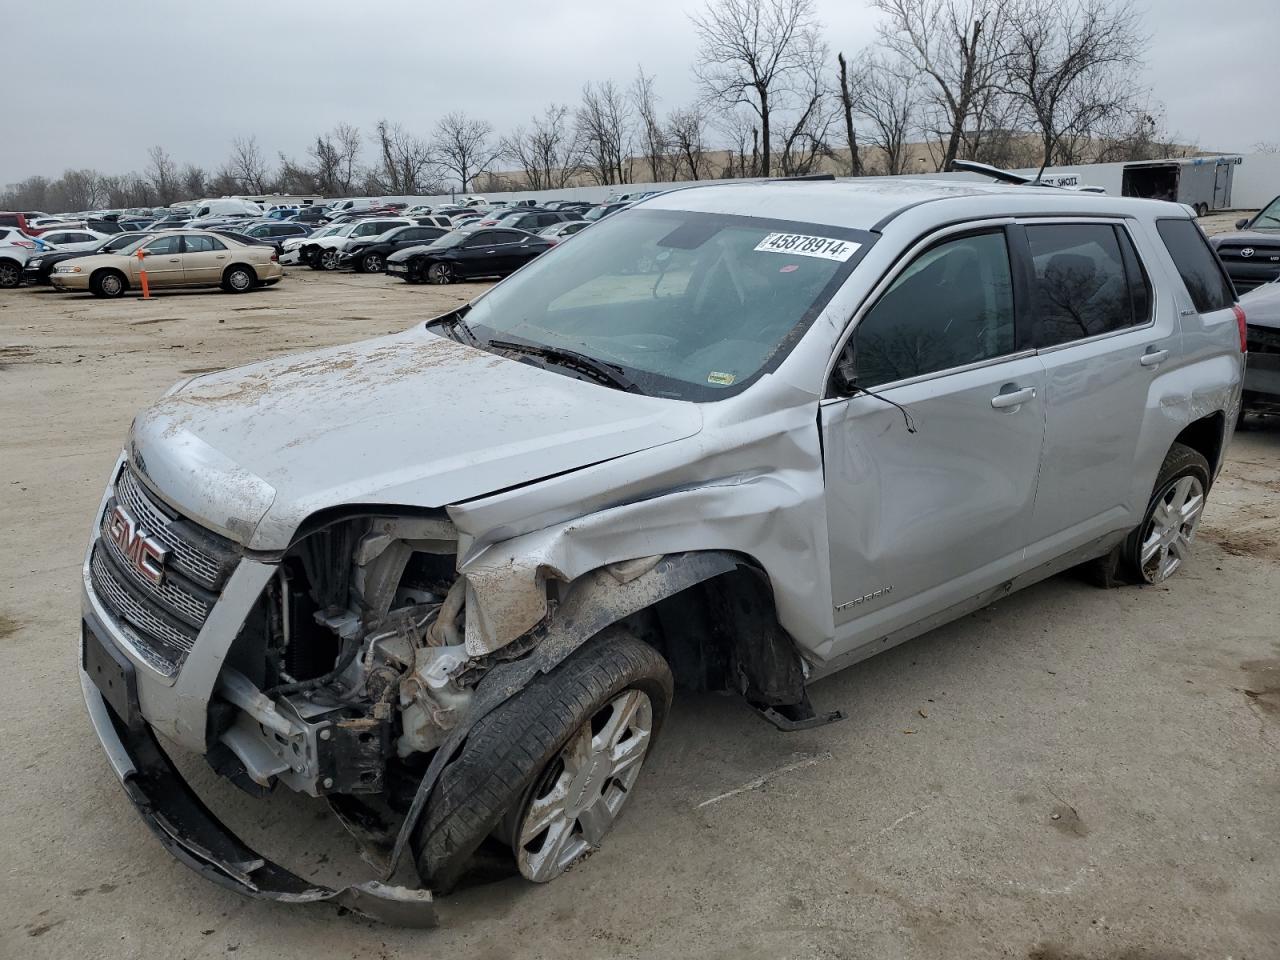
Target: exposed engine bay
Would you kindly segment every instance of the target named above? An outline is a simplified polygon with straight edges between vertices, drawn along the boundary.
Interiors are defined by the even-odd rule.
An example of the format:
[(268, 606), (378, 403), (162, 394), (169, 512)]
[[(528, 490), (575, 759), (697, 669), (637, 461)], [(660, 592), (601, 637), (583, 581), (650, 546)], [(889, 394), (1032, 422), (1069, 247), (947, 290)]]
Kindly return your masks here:
[(486, 664), (470, 657), (462, 636), (466, 581), (455, 572), (457, 533), (447, 520), (358, 518), (339, 522), (309, 535), (289, 550), (228, 654), (210, 710), (210, 764), (249, 792), (259, 794), (280, 783), (311, 795), (385, 793), (398, 772), (421, 767), (422, 757), (439, 746), (467, 707)]

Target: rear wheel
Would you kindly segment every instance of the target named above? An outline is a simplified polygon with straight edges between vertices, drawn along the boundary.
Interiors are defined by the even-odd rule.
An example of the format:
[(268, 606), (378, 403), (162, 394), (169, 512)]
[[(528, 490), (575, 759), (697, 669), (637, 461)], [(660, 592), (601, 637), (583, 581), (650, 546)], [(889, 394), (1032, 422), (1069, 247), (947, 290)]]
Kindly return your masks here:
[(413, 840), (419, 873), (439, 891), (448, 891), (463, 873), (474, 850), (492, 833), (510, 843), (520, 872), (533, 882), (548, 882), (599, 848), (633, 790), (671, 703), (673, 683), (669, 667), (659, 652), (627, 632), (614, 629), (590, 641), (549, 673), (538, 675), (528, 686), (475, 725), (457, 758), (444, 769)]
[(90, 282), (90, 290), (96, 297), (115, 298), (123, 294), (127, 286), (125, 279), (117, 270), (105, 270), (92, 276)]
[(234, 293), (243, 293), (252, 289), (256, 282), (256, 274), (249, 267), (242, 265), (232, 265), (224, 274), (222, 284), (224, 290)]
[(1156, 584), (1166, 580), (1181, 568), (1189, 557), (1191, 547), (1201, 518), (1210, 481), (1210, 468), (1208, 462), (1198, 451), (1181, 444), (1174, 444), (1163, 465), (1143, 522), (1127, 544), (1127, 560), (1131, 573), (1141, 582)]
[(454, 278), (452, 267), (446, 263), (434, 263), (428, 267), (426, 276), (429, 283), (441, 285), (452, 283)]

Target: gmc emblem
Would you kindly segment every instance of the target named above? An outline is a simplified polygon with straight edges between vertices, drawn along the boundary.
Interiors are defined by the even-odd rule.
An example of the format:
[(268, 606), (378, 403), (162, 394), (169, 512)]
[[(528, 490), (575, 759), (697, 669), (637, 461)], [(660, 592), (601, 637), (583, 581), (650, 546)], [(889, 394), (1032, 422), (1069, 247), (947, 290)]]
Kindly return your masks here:
[(167, 549), (140, 527), (124, 507), (116, 505), (109, 516), (107, 523), (107, 534), (118, 547), (137, 573), (157, 587), (162, 585), (164, 577), (164, 563), (168, 553)]

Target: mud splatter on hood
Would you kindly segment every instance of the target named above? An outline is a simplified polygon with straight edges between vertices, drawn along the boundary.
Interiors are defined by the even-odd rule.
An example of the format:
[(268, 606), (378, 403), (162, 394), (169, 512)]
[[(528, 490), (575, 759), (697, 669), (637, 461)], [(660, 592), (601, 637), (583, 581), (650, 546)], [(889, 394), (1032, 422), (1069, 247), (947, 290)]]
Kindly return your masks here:
[(284, 547), (301, 521), (317, 510), (344, 503), (374, 503), (437, 507), (691, 436), (701, 428), (701, 416), (695, 404), (629, 394), (489, 354), (418, 328), (405, 333), (307, 354), (281, 358), (198, 378), (137, 416), (129, 452), (154, 485), (177, 509), (257, 550)]

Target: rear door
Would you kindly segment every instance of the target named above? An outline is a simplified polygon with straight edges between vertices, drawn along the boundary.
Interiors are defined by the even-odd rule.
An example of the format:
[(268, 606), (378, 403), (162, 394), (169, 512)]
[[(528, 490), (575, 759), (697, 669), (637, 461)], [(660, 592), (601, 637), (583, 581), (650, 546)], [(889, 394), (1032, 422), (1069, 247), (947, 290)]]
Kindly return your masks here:
[(996, 224), (950, 230), (920, 244), (901, 262), (871, 306), (860, 316), (837, 364), (846, 375), (836, 378), (820, 408), (836, 637), (834, 655), (849, 653), (1003, 582), (1021, 570), (1033, 511), (1044, 426), (1043, 371), (1034, 351), (1019, 347), (1019, 304), (1026, 299), (1022, 279), (1010, 261), (1008, 227)]
[(220, 282), (223, 270), (230, 264), (229, 251), (223, 241), (215, 237), (200, 235), (192, 235), (183, 237), (183, 250), (184, 282), (191, 284), (208, 284)]
[(1119, 219), (1061, 220), (1023, 221), (1024, 250), (1033, 293), (1033, 321), (1029, 339), (1045, 368), (1046, 431), (1029, 558), (1048, 560), (1138, 522), (1155, 478), (1141, 443), (1145, 419), (1159, 410), (1160, 375), (1177, 366), (1180, 346), (1173, 304), (1161, 304), (1158, 314), (1149, 273), (1139, 256), (1134, 237), (1142, 235), (1135, 225)]

